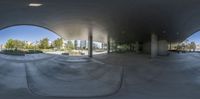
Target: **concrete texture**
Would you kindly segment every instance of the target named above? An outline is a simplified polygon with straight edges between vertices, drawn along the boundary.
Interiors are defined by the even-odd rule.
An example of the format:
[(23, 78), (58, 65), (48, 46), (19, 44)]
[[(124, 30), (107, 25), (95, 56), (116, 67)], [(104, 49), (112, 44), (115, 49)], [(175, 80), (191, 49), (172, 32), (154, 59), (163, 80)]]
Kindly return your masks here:
[(16, 61), (19, 62), (23, 63), (24, 62), (36, 61), (48, 59), (52, 57), (53, 56), (55, 55), (51, 54), (28, 54), (24, 56), (18, 56), (8, 55), (0, 54), (0, 59), (4, 60), (8, 60), (16, 62)]
[(27, 79), (29, 87), (30, 90), (35, 94), (43, 96), (69, 97), (86, 97), (103, 96), (112, 94), (119, 90), (121, 83), (122, 68), (118, 66), (115, 66), (107, 65), (103, 63), (93, 59), (76, 57), (63, 57), (59, 56), (41, 62), (27, 63), (26, 62), (27, 68)]
[[(62, 82), (66, 82), (67, 84), (64, 88), (68, 87), (71, 88), (76, 87), (72, 85), (80, 86), (85, 84), (80, 82), (80, 85), (76, 82), (72, 83), (74, 81), (79, 81), (82, 77), (82, 81), (91, 84), (92, 89), (96, 84), (92, 85), (95, 81), (95, 79), (88, 79), (91, 78), (105, 78), (103, 77), (93, 77), (98, 73), (105, 70), (107, 72), (105, 79), (99, 79), (98, 84), (102, 82), (102, 87), (111, 85), (112, 87), (118, 84), (114, 83), (119, 77), (117, 77), (120, 71), (117, 66), (124, 66), (125, 73), (123, 77), (123, 84), (121, 89), (117, 93), (107, 96), (88, 98), (89, 99), (199, 99), (200, 82), (199, 73), (200, 69), (199, 60), (200, 54), (196, 53), (176, 54), (172, 54), (168, 57), (159, 57), (152, 59), (147, 55), (143, 55), (128, 53), (126, 54), (121, 54), (97, 55), (91, 60), (87, 58), (79, 57), (78, 59), (73, 57), (69, 58), (70, 61), (66, 62), (64, 58), (68, 59), (68, 57), (58, 56), (58, 55), (50, 57), (46, 59), (37, 60), (28, 62), (18, 61), (0, 59), (0, 98), (3, 99), (64, 99), (72, 99), (65, 97), (52, 97), (49, 95), (63, 95), (62, 91), (68, 90), (70, 92), (65, 94), (67, 95), (73, 91), (78, 91), (85, 90), (90, 92), (89, 88), (77, 90), (78, 88), (71, 89), (64, 89), (59, 85), (65, 84)], [(86, 75), (84, 72), (83, 75), (75, 75), (75, 69), (82, 71), (91, 71), (91, 73), (95, 75)], [(62, 89), (57, 91), (62, 93), (56, 93), (53, 88), (52, 84), (55, 84), (55, 87)], [(104, 89), (96, 87), (101, 90), (94, 90), (94, 93), (86, 93), (89, 94), (93, 94)], [(95, 67), (97, 69), (95, 71), (100, 71), (98, 72), (92, 72)], [(110, 77), (113, 73), (114, 75), (109, 79), (106, 77)], [(77, 63), (78, 60), (82, 60), (81, 61)], [(115, 81), (111, 82), (113, 78)], [(77, 99), (82, 99), (80, 98), (74, 98)], [(104, 68), (99, 68), (102, 66)], [(64, 72), (67, 71), (67, 74)], [(83, 63), (80, 62), (87, 62)], [(73, 64), (75, 65), (68, 65)], [(90, 64), (92, 65), (85, 65)], [(116, 72), (109, 72), (114, 71)]]
[(151, 33), (151, 57), (153, 58), (157, 56), (158, 54), (158, 39), (157, 35), (153, 33), (152, 35)]
[(95, 23), (94, 27), (94, 31), (96, 32), (94, 36), (97, 36), (97, 41), (102, 41), (106, 42), (106, 36), (100, 34), (110, 34), (111, 38), (115, 40), (119, 40), (121, 42), (126, 42), (145, 41), (143, 42), (149, 41), (150, 37), (150, 33), (154, 32), (169, 41), (175, 42), (185, 40), (186, 38), (200, 29), (200, 16), (199, 12), (200, 6), (200, 0), (92, 0), (40, 0), (35, 0), (31, 1), (44, 4), (43, 6), (35, 8), (36, 7), (28, 7), (28, 4), (32, 2), (29, 0), (18, 0), (18, 2), (13, 2), (13, 0), (0, 0), (0, 8), (1, 16), (0, 21), (1, 23), (0, 28), (4, 28), (8, 26), (22, 24), (30, 24), (45, 27), (53, 31), (63, 38), (66, 39), (80, 39), (87, 40), (87, 32), (84, 31), (87, 27), (88, 23), (92, 22)]

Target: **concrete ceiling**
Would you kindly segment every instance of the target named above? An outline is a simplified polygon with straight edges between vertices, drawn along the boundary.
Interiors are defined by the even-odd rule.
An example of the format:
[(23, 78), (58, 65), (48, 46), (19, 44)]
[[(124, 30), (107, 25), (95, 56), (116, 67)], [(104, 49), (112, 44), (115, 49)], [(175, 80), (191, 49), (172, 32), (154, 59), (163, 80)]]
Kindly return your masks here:
[[(117, 40), (130, 42), (135, 41), (146, 41), (150, 39), (150, 33), (157, 33), (160, 39), (166, 38), (169, 41), (179, 41), (183, 40), (192, 34), (200, 29), (200, 0), (0, 0), (0, 27), (3, 28), (14, 25), (24, 24), (28, 24), (41, 26), (49, 29), (53, 31), (59, 35), (67, 39), (73, 39), (79, 37), (79, 39), (87, 39), (87, 30), (88, 24), (94, 24), (95, 39), (105, 41), (106, 37), (105, 35), (100, 35), (108, 33), (111, 37)], [(29, 7), (28, 4), (32, 2), (38, 2), (44, 4), (43, 6), (39, 7)]]

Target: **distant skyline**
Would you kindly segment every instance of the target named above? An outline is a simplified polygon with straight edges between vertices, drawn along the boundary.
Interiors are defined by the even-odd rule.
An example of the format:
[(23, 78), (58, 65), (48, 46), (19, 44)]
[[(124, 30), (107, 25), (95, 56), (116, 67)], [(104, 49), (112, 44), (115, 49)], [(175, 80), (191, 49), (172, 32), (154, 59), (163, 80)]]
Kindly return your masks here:
[(0, 44), (5, 44), (8, 39), (15, 39), (20, 40), (33, 42), (41, 40), (43, 38), (50, 38), (48, 39), (52, 41), (58, 38), (60, 38), (60, 36), (59, 36), (53, 32), (47, 29), (41, 27), (33, 26), (25, 25), (21, 25), (19, 26), (14, 26), (10, 27), (0, 30)]
[(199, 31), (195, 33), (186, 39), (190, 40), (188, 41), (191, 42), (195, 42), (196, 44), (200, 44), (200, 31)]
[[(50, 41), (52, 41), (58, 38), (60, 38), (60, 36), (59, 36), (55, 33), (47, 29), (41, 27), (28, 25), (20, 25), (18, 26), (14, 26), (10, 27), (0, 30), (0, 44), (5, 44), (8, 39), (15, 39), (20, 40), (33, 42), (38, 41), (44, 38), (49, 38)], [(195, 43), (200, 44), (200, 31), (195, 33), (186, 39), (190, 40), (188, 41), (190, 42), (194, 41)]]

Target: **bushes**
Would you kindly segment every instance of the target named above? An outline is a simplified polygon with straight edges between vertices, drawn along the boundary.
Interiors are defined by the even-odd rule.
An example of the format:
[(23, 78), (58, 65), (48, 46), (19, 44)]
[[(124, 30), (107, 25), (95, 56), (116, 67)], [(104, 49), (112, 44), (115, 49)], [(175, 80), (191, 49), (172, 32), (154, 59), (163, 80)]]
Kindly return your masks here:
[(3, 54), (9, 55), (20, 56), (25, 56), (25, 52), (20, 50), (4, 50), (0, 52)]
[(33, 54), (44, 53), (42, 51), (38, 50), (30, 50), (26, 51), (20, 50), (4, 50), (0, 52), (2, 54), (10, 55), (19, 56), (25, 56), (25, 54)]
[(28, 54), (34, 54), (43, 53), (43, 51), (37, 50), (29, 50), (25, 53)]

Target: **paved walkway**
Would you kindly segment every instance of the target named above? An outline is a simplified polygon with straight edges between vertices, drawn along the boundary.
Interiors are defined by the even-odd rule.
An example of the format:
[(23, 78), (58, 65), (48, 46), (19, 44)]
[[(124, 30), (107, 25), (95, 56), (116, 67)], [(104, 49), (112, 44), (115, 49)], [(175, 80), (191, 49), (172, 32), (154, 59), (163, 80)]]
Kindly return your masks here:
[[(0, 98), (5, 99), (72, 99), (64, 96), (87, 96), (98, 95), (96, 96), (106, 95), (112, 93), (116, 93), (109, 96), (98, 97), (88, 98), (86, 99), (199, 99), (200, 95), (200, 54), (197, 53), (177, 54), (170, 55), (169, 57), (159, 57), (152, 59), (147, 55), (143, 55), (133, 54), (127, 53), (129, 54), (118, 54), (102, 55), (98, 55), (91, 59), (83, 57), (75, 57), (53, 56), (41, 61), (19, 62), (11, 61), (0, 59)], [(125, 74), (123, 77), (123, 84), (121, 89), (117, 90), (120, 85), (121, 66), (124, 66), (125, 70)], [(86, 93), (79, 94), (84, 91)], [(61, 85), (67, 85), (65, 86), (59, 86)], [(74, 98), (77, 99), (82, 99), (80, 98)], [(70, 87), (72, 89), (70, 92)], [(72, 82), (77, 81), (74, 83)]]

